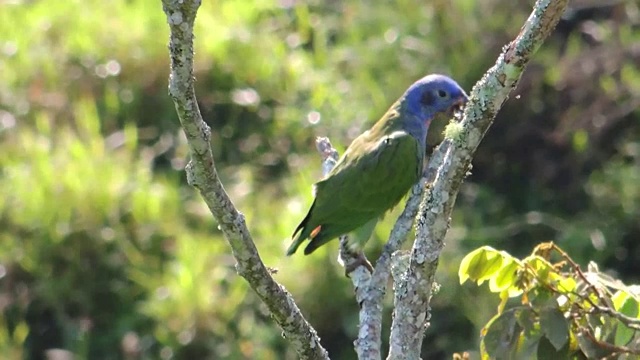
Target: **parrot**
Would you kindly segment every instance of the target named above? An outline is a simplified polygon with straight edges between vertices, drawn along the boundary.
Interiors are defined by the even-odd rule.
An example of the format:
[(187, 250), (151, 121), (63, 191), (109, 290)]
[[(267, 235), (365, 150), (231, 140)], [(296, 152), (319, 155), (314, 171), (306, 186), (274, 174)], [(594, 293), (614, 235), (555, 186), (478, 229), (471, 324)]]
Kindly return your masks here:
[(413, 83), (405, 92), (371, 128), (354, 139), (329, 173), (314, 185), (315, 198), (306, 215), (294, 231), (291, 244), (287, 251), (288, 256), (293, 255), (305, 240), (310, 239), (304, 250), (305, 255), (310, 254), (325, 243), (344, 234), (352, 234), (348, 244), (352, 248), (362, 248), (370, 237), (378, 221), (389, 210), (396, 206), (422, 175), (428, 145), (427, 134), (432, 120), (439, 115), (450, 115), (455, 111), (460, 111), (469, 99), (464, 90), (452, 79), (444, 75), (430, 74)]

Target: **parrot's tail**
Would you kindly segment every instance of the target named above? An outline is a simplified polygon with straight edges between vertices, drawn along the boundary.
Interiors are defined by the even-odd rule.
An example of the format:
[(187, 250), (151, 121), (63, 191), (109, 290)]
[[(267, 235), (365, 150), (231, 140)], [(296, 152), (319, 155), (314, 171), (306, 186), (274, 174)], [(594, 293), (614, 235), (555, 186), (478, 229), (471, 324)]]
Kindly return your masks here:
[(298, 248), (302, 243), (302, 242), (308, 238), (311, 232), (307, 228), (308, 223), (315, 205), (315, 200), (310, 209), (304, 219), (300, 223), (297, 227), (292, 235), (293, 242), (288, 249), (286, 253), (287, 256), (290, 256), (296, 252)]

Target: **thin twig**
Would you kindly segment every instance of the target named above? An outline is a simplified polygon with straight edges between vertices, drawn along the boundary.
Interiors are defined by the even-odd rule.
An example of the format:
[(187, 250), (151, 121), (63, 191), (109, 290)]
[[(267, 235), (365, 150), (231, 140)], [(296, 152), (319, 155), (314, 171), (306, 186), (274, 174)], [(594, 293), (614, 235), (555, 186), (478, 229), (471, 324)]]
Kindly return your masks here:
[(605, 342), (598, 340), (591, 332), (588, 327), (580, 329), (581, 333), (587, 337), (589, 341), (606, 350), (616, 353), (624, 353), (638, 355), (640, 354), (640, 350), (634, 349), (624, 346), (615, 345)]
[[(355, 290), (356, 300), (360, 306), (358, 339), (353, 342), (359, 359), (381, 360), (381, 348), (380, 344), (382, 317), (382, 298), (384, 294), (384, 287), (381, 291), (372, 291), (372, 275), (362, 263), (361, 258), (349, 250), (347, 234), (339, 237), (340, 244), (339, 261), (345, 269), (352, 269), (356, 264), (361, 264), (348, 273)], [(337, 162), (339, 155), (327, 137), (317, 137), (316, 142), (316, 148), (323, 158), (322, 167), (323, 176), (326, 176)], [(374, 302), (378, 305), (372, 306)]]

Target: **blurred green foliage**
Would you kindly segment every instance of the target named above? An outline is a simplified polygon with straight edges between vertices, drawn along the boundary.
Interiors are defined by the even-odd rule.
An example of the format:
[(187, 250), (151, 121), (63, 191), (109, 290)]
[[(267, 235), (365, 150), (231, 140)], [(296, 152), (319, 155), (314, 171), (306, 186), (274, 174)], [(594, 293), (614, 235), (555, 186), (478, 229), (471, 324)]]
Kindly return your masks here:
[[(147, 0), (87, 1), (12, 0), (0, 2), (0, 208), (0, 353), (9, 358), (41, 359), (43, 349), (63, 348), (90, 359), (296, 358), (260, 302), (236, 274), (231, 253), (203, 203), (186, 184), (182, 170), (189, 156), (166, 86), (168, 70), (167, 29), (160, 2)], [(351, 286), (336, 262), (335, 244), (308, 256), (283, 257), (290, 234), (311, 201), (311, 184), (321, 173), (312, 139), (321, 134), (344, 146), (369, 123), (376, 120), (411, 82), (428, 72), (451, 73), (467, 90), (494, 61), (501, 48), (517, 34), (530, 9), (530, 1), (486, 0), (362, 2), (219, 0), (203, 2), (196, 24), (196, 89), (203, 115), (212, 128), (214, 151), (226, 189), (245, 216), (266, 264), (279, 270), (276, 277), (292, 292), (334, 359), (353, 359), (352, 340), (356, 334), (357, 310)], [(527, 254), (540, 241), (554, 240), (582, 264), (592, 260), (629, 282), (638, 282), (640, 271), (640, 139), (640, 10), (636, 2), (575, 0), (558, 29), (530, 64), (514, 98), (508, 102), (480, 148), (472, 172), (460, 195), (437, 280), (443, 285), (432, 303), (433, 315), (423, 354), (426, 358), (448, 358), (453, 352), (479, 348), (479, 331), (495, 312), (497, 301), (477, 288), (458, 285), (456, 272), (463, 254), (481, 245), (494, 244), (517, 256)], [(376, 231), (378, 239), (368, 250), (375, 257), (395, 218), (389, 215)]]

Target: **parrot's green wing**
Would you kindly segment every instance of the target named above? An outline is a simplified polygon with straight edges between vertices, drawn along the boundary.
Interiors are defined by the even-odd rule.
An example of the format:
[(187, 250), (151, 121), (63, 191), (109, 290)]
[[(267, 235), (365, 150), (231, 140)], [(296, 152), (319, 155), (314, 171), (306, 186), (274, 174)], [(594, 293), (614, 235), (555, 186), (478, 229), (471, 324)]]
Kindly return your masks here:
[[(356, 138), (327, 177), (316, 184), (316, 198), (309, 212), (294, 233), (294, 241), (287, 253), (292, 254), (306, 238), (311, 238), (310, 243), (305, 249), (305, 254), (309, 254), (320, 246), (339, 235), (348, 233), (364, 225), (371, 220), (376, 219), (398, 203), (416, 181), (421, 173), (423, 157), (418, 143), (415, 138), (403, 130), (378, 129), (374, 128)], [(388, 134), (382, 134), (383, 130)]]

